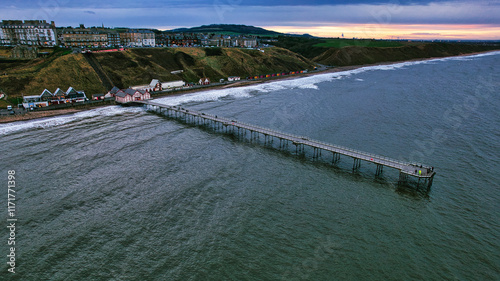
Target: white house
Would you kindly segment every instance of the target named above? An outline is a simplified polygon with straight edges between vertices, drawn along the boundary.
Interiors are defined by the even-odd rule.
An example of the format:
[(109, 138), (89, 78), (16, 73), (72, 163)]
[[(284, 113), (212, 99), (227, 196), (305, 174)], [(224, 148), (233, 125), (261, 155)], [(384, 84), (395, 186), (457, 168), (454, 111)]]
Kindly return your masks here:
[(180, 87), (184, 87), (186, 83), (184, 81), (180, 80), (176, 81), (172, 81), (161, 83), (162, 88), (165, 89), (176, 88)]
[(42, 101), (41, 99), (41, 95), (35, 95), (33, 96), (24, 96), (23, 99), (23, 103), (22, 103), (24, 108), (30, 108), (43, 107), (48, 106), (48, 101)]
[(161, 82), (157, 79), (152, 79), (151, 83), (149, 84), (144, 85), (132, 86), (129, 88), (136, 90), (156, 91), (160, 91), (162, 90), (176, 88), (185, 86), (185, 82), (181, 80), (176, 81), (162, 82)]
[(229, 78), (228, 76), (228, 81), (232, 82), (235, 81), (239, 81), (241, 78), (238, 76), (230, 76)]

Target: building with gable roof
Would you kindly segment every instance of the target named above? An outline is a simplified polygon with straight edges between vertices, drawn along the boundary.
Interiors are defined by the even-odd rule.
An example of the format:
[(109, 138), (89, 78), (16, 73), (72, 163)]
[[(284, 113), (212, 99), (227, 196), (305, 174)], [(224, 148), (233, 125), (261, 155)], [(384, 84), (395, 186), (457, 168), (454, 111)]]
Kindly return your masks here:
[(55, 92), (53, 94), (54, 97), (58, 99), (64, 99), (66, 94), (66, 93), (59, 88), (57, 88)]
[(45, 89), (44, 90), (40, 96), (40, 100), (43, 101), (50, 101), (53, 97), (53, 95), (49, 90)]
[(136, 101), (151, 99), (151, 95), (150, 95), (149, 91), (143, 90), (137, 90), (130, 88), (124, 90), (120, 90), (116, 92), (115, 97), (116, 102), (121, 103), (127, 103), (131, 102)]
[(121, 91), (120, 90), (118, 87), (114, 86), (105, 96), (105, 98), (114, 98), (117, 92)]
[(67, 91), (66, 92), (66, 100), (73, 102), (77, 102), (88, 101), (88, 99), (83, 91), (76, 91), (73, 87), (69, 87)]
[(202, 85), (209, 85), (211, 82), (209, 78), (202, 78), (199, 80), (199, 84)]

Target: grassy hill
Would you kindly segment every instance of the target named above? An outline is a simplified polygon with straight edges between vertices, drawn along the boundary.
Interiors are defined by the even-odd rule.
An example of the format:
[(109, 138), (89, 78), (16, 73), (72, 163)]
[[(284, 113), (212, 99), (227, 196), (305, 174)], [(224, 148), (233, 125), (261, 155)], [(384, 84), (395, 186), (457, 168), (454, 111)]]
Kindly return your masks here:
[[(73, 54), (66, 49), (52, 48), (48, 56), (31, 60), (15, 60), (9, 58), (10, 48), (0, 48), (0, 89), (8, 94), (10, 103), (17, 104), (17, 97), (24, 95), (38, 95), (46, 88), (53, 92), (58, 88), (65, 90), (70, 86), (78, 90), (84, 90), (90, 98), (91, 94), (107, 92), (101, 80), (103, 72), (115, 86), (123, 88), (135, 85), (148, 84), (153, 78), (163, 81), (182, 80), (196, 83), (201, 77), (207, 77), (214, 81), (231, 76), (239, 76), (244, 77), (279, 72), (312, 69), (316, 63), (335, 66), (358, 65), (435, 57), (443, 57), (499, 49), (500, 46), (471, 44), (382, 42), (375, 40), (355, 40), (288, 37), (281, 37), (276, 44), (283, 47), (274, 47), (261, 50), (234, 48), (135, 48), (120, 52), (96, 53), (92, 55), (92, 63), (100, 65), (98, 75), (87, 59), (80, 53)], [(182, 74), (171, 74), (175, 70), (183, 70)]]
[(316, 47), (339, 48), (350, 46), (371, 47), (399, 47), (404, 45), (404, 43), (396, 41), (383, 40), (363, 39), (349, 39), (329, 38), (324, 39), (320, 39), (323, 41), (314, 45)]
[[(162, 81), (181, 80), (188, 82), (196, 82), (203, 77), (207, 77), (214, 81), (225, 79), (229, 76), (238, 76), (245, 77), (251, 75), (264, 74), (282, 71), (300, 70), (313, 68), (314, 64), (309, 60), (288, 50), (280, 48), (267, 48), (262, 52), (258, 50), (231, 48), (150, 48), (148, 49), (131, 49), (124, 52), (106, 53), (95, 54), (98, 61), (116, 86), (121, 87), (127, 87), (132, 85), (147, 84), (153, 79), (158, 79)], [(183, 69), (183, 73), (175, 75), (170, 72)]]
[(452, 56), (500, 49), (500, 46), (492, 44), (488, 45), (460, 43), (437, 43), (407, 42), (383, 40), (361, 39), (316, 38), (312, 38), (280, 36), (275, 44), (277, 46), (288, 49), (305, 57), (317, 63), (336, 66), (359, 65), (369, 64), (383, 62), (391, 62), (415, 59)]
[(33, 60), (16, 60), (8, 58), (10, 49), (8, 48), (2, 48), (0, 53), (4, 55), (0, 60), (0, 89), (6, 93), (13, 104), (17, 103), (17, 97), (24, 95), (39, 95), (44, 89), (48, 89), (53, 92), (58, 88), (66, 91), (69, 86), (88, 92), (103, 92), (103, 88), (99, 79), (96, 75), (94, 71), (83, 58), (81, 54), (72, 54), (68, 50), (56, 48), (45, 49), (42, 51), (50, 51), (51, 53), (48, 57), (32, 59)]
[[(284, 71), (293, 71), (313, 68), (314, 64), (309, 60), (288, 50), (280, 48), (267, 48), (263, 51), (235, 48), (137, 48), (121, 52), (99, 53), (93, 54), (115, 86), (122, 88), (135, 85), (148, 84), (153, 79), (158, 79), (162, 81), (181, 80), (188, 82), (196, 82), (203, 77), (207, 77), (214, 81), (234, 75), (245, 77), (250, 75), (265, 74)], [(94, 70), (81, 53), (71, 54), (66, 50), (58, 49), (51, 49), (52, 54), (45, 58), (39, 58), (31, 60), (14, 60), (8, 59), (8, 49), (1, 49), (0, 68), (0, 89), (7, 93), (15, 104), (15, 97), (26, 95), (38, 95), (46, 88), (53, 92), (58, 88), (65, 91), (70, 85), (78, 90), (84, 90), (90, 98), (91, 94), (107, 92), (105, 88)], [(183, 73), (176, 75), (170, 73), (176, 70), (183, 70)]]
[(187, 28), (181, 28), (172, 30), (167, 32), (174, 32), (197, 33), (213, 33), (220, 34), (218, 33), (229, 34), (245, 34), (249, 35), (270, 36), (275, 36), (283, 34), (281, 33), (264, 29), (259, 27), (243, 25), (229, 24), (213, 24), (211, 25), (205, 25), (197, 27)]
[(384, 62), (391, 62), (418, 59), (453, 56), (491, 50), (500, 49), (500, 46), (486, 46), (469, 44), (431, 43), (419, 43), (415, 44), (408, 44), (397, 47), (372, 47), (350, 46), (339, 48), (330, 48), (313, 59), (316, 62), (327, 65), (341, 66), (370, 64)]

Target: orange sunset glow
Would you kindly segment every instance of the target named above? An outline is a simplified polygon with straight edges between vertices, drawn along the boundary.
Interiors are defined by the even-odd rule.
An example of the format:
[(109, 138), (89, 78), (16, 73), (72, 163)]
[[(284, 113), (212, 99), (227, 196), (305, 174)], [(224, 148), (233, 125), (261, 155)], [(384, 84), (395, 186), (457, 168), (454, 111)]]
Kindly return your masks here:
[(321, 37), (342, 37), (343, 33), (345, 38), (354, 38), (397, 39), (422, 40), (498, 40), (500, 37), (500, 26), (473, 24), (465, 25), (437, 24), (397, 24), (339, 24), (339, 25), (306, 27), (294, 26), (268, 26), (264, 28), (276, 31), (286, 33), (304, 34), (305, 33)]

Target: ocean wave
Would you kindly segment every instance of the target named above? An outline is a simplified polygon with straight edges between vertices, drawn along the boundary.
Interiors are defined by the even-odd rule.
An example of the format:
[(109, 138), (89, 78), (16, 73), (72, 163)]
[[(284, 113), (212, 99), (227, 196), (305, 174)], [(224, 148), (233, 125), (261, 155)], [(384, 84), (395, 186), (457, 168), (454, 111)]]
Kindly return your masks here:
[(44, 118), (24, 121), (19, 121), (11, 123), (0, 124), (0, 135), (4, 135), (11, 134), (16, 132), (37, 129), (41, 129), (63, 125), (72, 122), (102, 116), (106, 117), (111, 116), (118, 115), (129, 112), (140, 112), (145, 110), (138, 107), (106, 106), (90, 110), (83, 111), (72, 114)]
[(396, 70), (407, 66), (425, 63), (425, 61), (416, 61), (412, 62), (405, 62), (387, 65), (381, 65), (361, 67), (356, 69), (329, 73), (317, 74), (305, 77), (300, 77), (274, 81), (248, 86), (204, 91), (188, 94), (155, 99), (155, 101), (166, 105), (175, 106), (192, 103), (199, 103), (219, 100), (226, 97), (239, 98), (249, 98), (253, 96), (257, 93), (269, 93), (281, 90), (292, 89), (308, 89), (319, 90), (318, 84), (324, 82), (329, 82), (369, 71), (386, 70)]
[(469, 61), (474, 60), (474, 59), (483, 57), (496, 55), (500, 55), (500, 51), (494, 51), (490, 52), (482, 53), (477, 54), (469, 55), (456, 56), (440, 58), (433, 59), (427, 60), (430, 62), (434, 62), (453, 61)]
[[(416, 61), (409, 61), (397, 63), (362, 67), (350, 70), (328, 73), (315, 74), (310, 76), (293, 78), (269, 82), (247, 86), (203, 91), (194, 93), (155, 99), (155, 101), (167, 105), (175, 106), (183, 104), (216, 101), (227, 97), (240, 98), (249, 98), (261, 93), (269, 93), (281, 90), (292, 89), (306, 89), (319, 90), (318, 84), (324, 82), (329, 82), (357, 75), (358, 74), (370, 71), (388, 71), (401, 69), (415, 65), (426, 64), (432, 64), (437, 62), (463, 60), (471, 60), (485, 56), (500, 55), (500, 51), (494, 51), (485, 53), (463, 56), (440, 58)], [(24, 130), (45, 128), (49, 127), (58, 126), (71, 122), (99, 116), (110, 116), (122, 114), (128, 112), (139, 112), (144, 110), (141, 108), (131, 107), (109, 106), (62, 116), (58, 116), (26, 121), (20, 121), (12, 123), (0, 124), (0, 135), (3, 135)], [(360, 78), (356, 78), (356, 81), (364, 81)]]

